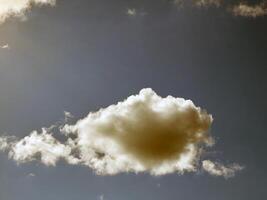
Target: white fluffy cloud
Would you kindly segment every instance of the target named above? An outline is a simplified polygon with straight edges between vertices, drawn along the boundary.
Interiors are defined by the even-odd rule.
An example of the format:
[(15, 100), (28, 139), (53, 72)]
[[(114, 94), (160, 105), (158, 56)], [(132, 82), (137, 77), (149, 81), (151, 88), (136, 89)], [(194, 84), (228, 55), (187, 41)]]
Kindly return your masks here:
[[(0, 138), (0, 148), (9, 150), (9, 157), (20, 163), (38, 160), (46, 165), (55, 165), (59, 159), (64, 159), (67, 163), (87, 166), (94, 170), (97, 174), (106, 175), (112, 175), (125, 172), (147, 172), (153, 175), (160, 175), (177, 172), (175, 173), (193, 172), (199, 170), (200, 157), (204, 148), (213, 144), (213, 140), (209, 132), (212, 121), (212, 116), (200, 108), (195, 106), (191, 100), (187, 100), (170, 96), (163, 98), (159, 96), (151, 89), (142, 89), (138, 95), (134, 95), (129, 97), (125, 100), (116, 104), (92, 113), (83, 119), (79, 120), (76, 124), (72, 125), (67, 124), (60, 128), (61, 133), (65, 135), (66, 142), (61, 142), (54, 137), (50, 129), (42, 129), (41, 134), (34, 130), (29, 136), (17, 141), (8, 141), (4, 138)], [(226, 169), (216, 167), (204, 160), (203, 168), (211, 174), (225, 176), (225, 173), (219, 174), (218, 170), (224, 170)], [(238, 169), (232, 168), (231, 175)]]
[(91, 113), (85, 118), (79, 121), (73, 126), (66, 126), (64, 131), (76, 135), (77, 146), (80, 146), (80, 155), (85, 164), (102, 174), (113, 174), (130, 171), (137, 172), (148, 171), (154, 174), (161, 174), (170, 173), (175, 171), (182, 172), (186, 170), (191, 171), (195, 169), (195, 159), (197, 155), (200, 144), (207, 143), (211, 140), (208, 131), (212, 121), (212, 117), (202, 110), (196, 107), (191, 101), (173, 97), (161, 98), (155, 92), (150, 89), (145, 89), (135, 96), (131, 96), (126, 100), (115, 105), (110, 106), (95, 113)]
[(13, 16), (18, 17), (24, 17), (24, 15), (25, 11), (26, 11), (32, 7), (32, 5), (55, 5), (56, 1), (57, 0), (0, 0), (0, 23), (5, 21), (8, 18)]

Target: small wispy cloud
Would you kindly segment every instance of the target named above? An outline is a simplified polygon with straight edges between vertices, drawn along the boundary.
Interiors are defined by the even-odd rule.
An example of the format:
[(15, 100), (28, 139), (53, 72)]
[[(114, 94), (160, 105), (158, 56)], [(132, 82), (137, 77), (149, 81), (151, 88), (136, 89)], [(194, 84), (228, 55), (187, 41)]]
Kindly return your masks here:
[(205, 160), (203, 161), (202, 162), (202, 166), (205, 171), (212, 175), (217, 176), (222, 176), (226, 178), (230, 178), (234, 176), (237, 171), (240, 171), (244, 169), (244, 167), (239, 165), (240, 164), (233, 164), (226, 166), (220, 163), (211, 161), (209, 160)]
[[(130, 96), (126, 100), (91, 113), (73, 125), (66, 124), (60, 127), (60, 133), (66, 137), (63, 143), (54, 137), (53, 128), (43, 128), (41, 132), (33, 131), (27, 136), (19, 140), (6, 137), (0, 137), (0, 150), (8, 152), (10, 158), (19, 163), (38, 161), (48, 166), (55, 166), (59, 160), (64, 159), (68, 164), (86, 166), (92, 169), (99, 175), (114, 175), (120, 173), (134, 172), (135, 173), (146, 172), (156, 176), (173, 173), (182, 174), (186, 172), (197, 172), (201, 169), (200, 159), (204, 149), (210, 147), (214, 144), (213, 139), (209, 132), (213, 120), (212, 116), (189, 100), (168, 96), (164, 98), (156, 94), (153, 90), (149, 89), (142, 89), (139, 94)], [(203, 168), (212, 175), (228, 177), (228, 174), (234, 175), (235, 171), (238, 171), (237, 167), (228, 168), (219, 166), (209, 161), (203, 161)]]
[(190, 4), (194, 6), (201, 7), (207, 7), (214, 6), (218, 7), (222, 5), (223, 0), (173, 0), (173, 2), (175, 5), (182, 6), (186, 4)]
[(218, 7), (221, 6), (222, 0), (193, 0), (193, 2), (196, 6), (203, 7), (214, 6)]
[(64, 111), (64, 121), (65, 123), (70, 122), (68, 121), (74, 118), (74, 117), (70, 112), (66, 111)]
[(29, 172), (28, 177), (34, 177), (37, 176), (33, 173), (30, 173)]
[(6, 50), (10, 49), (10, 48), (9, 44), (5, 44), (5, 45), (0, 46), (1, 49), (8, 49)]
[(128, 11), (126, 12), (128, 16), (136, 16), (137, 12), (136, 9), (132, 8), (131, 10), (130, 8), (126, 10)]
[(126, 12), (126, 14), (130, 17), (134, 17), (138, 16), (142, 17), (148, 14), (146, 12), (142, 10), (138, 10), (134, 8), (128, 8)]
[(8, 140), (8, 137), (4, 136), (0, 137), (0, 149), (1, 151), (5, 151), (9, 148), (10, 144)]

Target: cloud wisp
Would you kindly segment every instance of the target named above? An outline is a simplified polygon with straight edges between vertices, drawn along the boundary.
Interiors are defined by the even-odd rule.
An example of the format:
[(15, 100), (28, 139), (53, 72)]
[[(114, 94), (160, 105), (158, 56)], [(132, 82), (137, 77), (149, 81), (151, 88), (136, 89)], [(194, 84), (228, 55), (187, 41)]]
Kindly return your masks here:
[(251, 4), (245, 1), (240, 0), (233, 3), (234, 2), (228, 2), (225, 0), (173, 0), (174, 4), (179, 5), (177, 6), (182, 6), (185, 4), (190, 4), (199, 8), (204, 7), (204, 8), (211, 7), (215, 7), (219, 8), (220, 7), (228, 11), (235, 16), (254, 18), (263, 16), (267, 15), (267, 0), (261, 0), (261, 2), (257, 3)]
[(5, 44), (5, 45), (0, 46), (0, 49), (6, 49), (6, 50), (10, 49), (10, 48), (9, 44)]
[(49, 5), (53, 6), (56, 4), (56, 0), (0, 0), (0, 23), (1, 23), (5, 22), (8, 18), (13, 17), (18, 17), (24, 19), (25, 19), (25, 12), (30, 9), (31, 9), (33, 5), (41, 6), (44, 5)]
[[(155, 175), (162, 175), (172, 173), (197, 172), (202, 168), (201, 164), (201, 156), (205, 149), (213, 145), (214, 143), (209, 131), (211, 125), (213, 120), (212, 116), (199, 107), (196, 107), (192, 101), (170, 96), (163, 98), (158, 95), (151, 89), (142, 89), (139, 94), (130, 96), (126, 100), (102, 109), (96, 112), (89, 113), (88, 116), (72, 125), (66, 124), (60, 127), (60, 133), (65, 136), (65, 141), (60, 141), (54, 137), (53, 129), (47, 129), (43, 128), (41, 132), (34, 131), (22, 139), (18, 140), (5, 137), (0, 137), (0, 150), (8, 152), (9, 157), (19, 163), (35, 161), (39, 161), (48, 166), (55, 166), (58, 160), (62, 159), (70, 164), (87, 166), (92, 169), (98, 174), (103, 175), (114, 175), (120, 173), (135, 172), (133, 173), (145, 172)], [(203, 169), (212, 175), (230, 177), (228, 174), (234, 175), (235, 171), (239, 171), (239, 168), (235, 167), (228, 168), (218, 164), (214, 164), (210, 161), (203, 161)]]
[(130, 8), (126, 10), (128, 11), (125, 13), (129, 16), (136, 16), (137, 12), (136, 9), (132, 8), (131, 10)]
[(231, 164), (227, 166), (226, 166), (220, 163), (211, 161), (209, 160), (206, 160), (202, 161), (202, 166), (203, 170), (207, 172), (212, 175), (217, 176), (222, 176), (227, 179), (233, 177), (237, 171), (240, 171), (244, 169), (244, 167), (239, 165), (240, 164), (233, 163), (235, 164)]
[(188, 4), (188, 3), (195, 6), (200, 7), (207, 7), (214, 6), (218, 7), (221, 6), (223, 0), (173, 0), (174, 4), (177, 5), (182, 6), (180, 5)]
[(233, 6), (231, 10), (234, 15), (239, 16), (248, 17), (252, 17), (254, 18), (263, 16), (267, 15), (267, 1), (261, 1), (263, 2), (254, 5), (250, 5), (246, 3), (242, 2), (238, 4)]
[(143, 17), (148, 14), (144, 11), (135, 9), (136, 8), (128, 8), (126, 11), (126, 15), (130, 17)]

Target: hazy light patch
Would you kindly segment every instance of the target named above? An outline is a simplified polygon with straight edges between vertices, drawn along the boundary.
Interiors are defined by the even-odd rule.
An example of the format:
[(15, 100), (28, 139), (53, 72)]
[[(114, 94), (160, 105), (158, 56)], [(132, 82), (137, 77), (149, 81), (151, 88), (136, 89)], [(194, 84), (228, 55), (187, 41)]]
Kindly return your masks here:
[(100, 195), (98, 199), (100, 200), (104, 200), (105, 199), (103, 194), (101, 195)]

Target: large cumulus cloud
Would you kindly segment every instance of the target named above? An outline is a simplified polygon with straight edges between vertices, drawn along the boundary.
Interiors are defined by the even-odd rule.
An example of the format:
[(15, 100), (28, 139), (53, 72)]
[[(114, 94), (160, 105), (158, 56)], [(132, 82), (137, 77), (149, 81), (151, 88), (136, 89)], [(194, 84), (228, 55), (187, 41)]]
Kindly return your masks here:
[[(153, 175), (161, 175), (171, 173), (195, 172), (201, 168), (200, 160), (205, 148), (213, 144), (213, 140), (209, 132), (211, 124), (213, 120), (211, 115), (204, 110), (194, 105), (193, 101), (169, 96), (163, 98), (159, 96), (151, 89), (142, 89), (139, 94), (128, 97), (127, 99), (114, 105), (101, 109), (97, 112), (91, 112), (83, 119), (72, 125), (66, 124), (60, 127), (60, 132), (66, 137), (64, 142), (57, 140), (53, 134), (53, 129), (44, 129), (39, 133), (35, 130), (28, 136), (20, 140), (12, 140), (5, 137), (0, 138), (0, 149), (8, 151), (9, 157), (20, 163), (37, 160), (47, 165), (56, 165), (58, 160), (63, 159), (70, 164), (82, 165), (87, 166), (94, 170), (97, 174), (108, 175), (112, 175), (125, 172), (147, 172)], [(213, 175), (219, 175), (218, 170), (225, 170), (225, 168), (212, 168), (211, 164), (205, 161), (202, 168)], [(238, 169), (233, 168), (232, 175)], [(220, 175), (224, 176), (224, 172)]]

